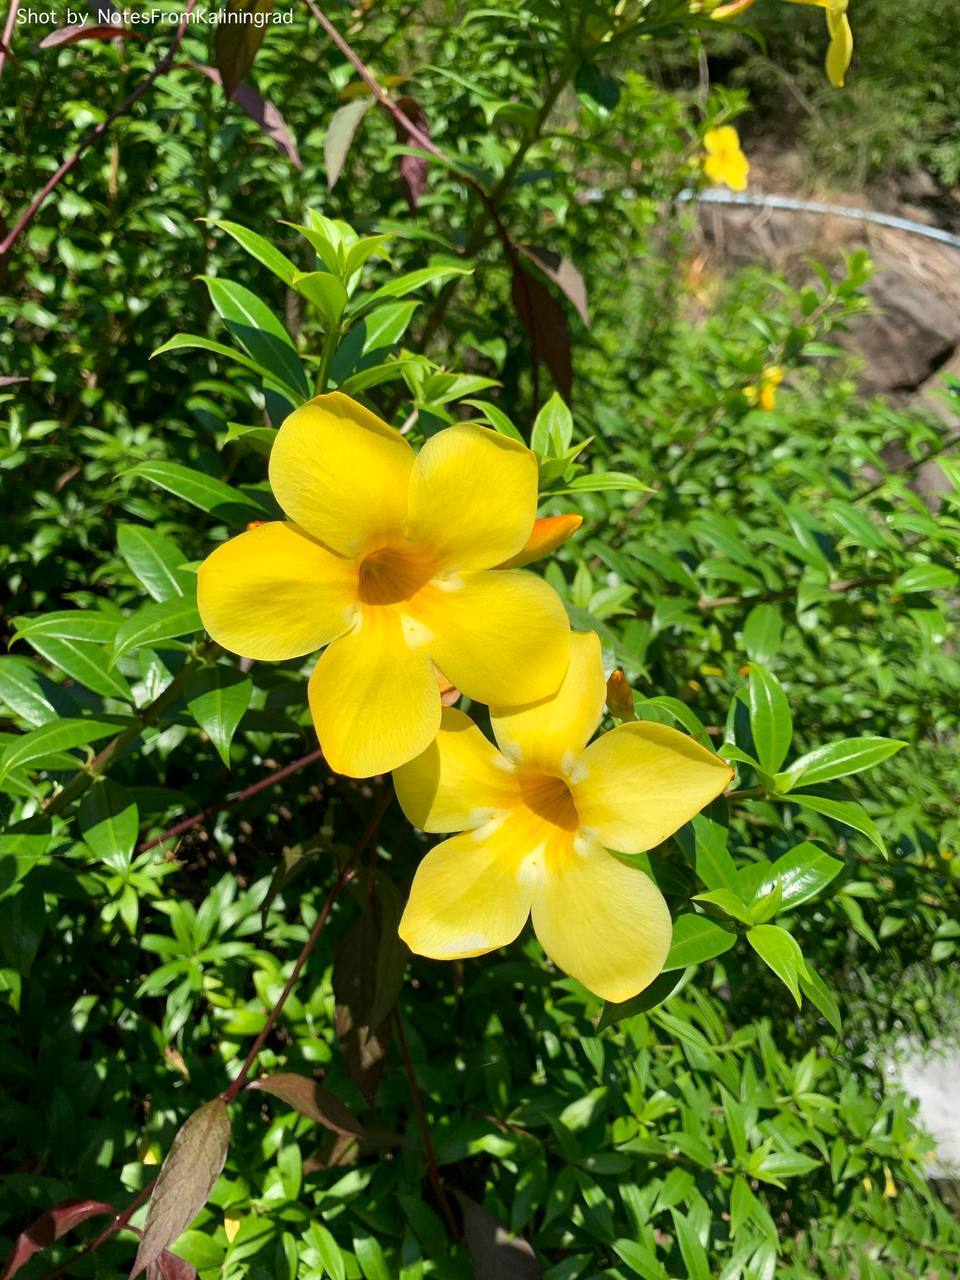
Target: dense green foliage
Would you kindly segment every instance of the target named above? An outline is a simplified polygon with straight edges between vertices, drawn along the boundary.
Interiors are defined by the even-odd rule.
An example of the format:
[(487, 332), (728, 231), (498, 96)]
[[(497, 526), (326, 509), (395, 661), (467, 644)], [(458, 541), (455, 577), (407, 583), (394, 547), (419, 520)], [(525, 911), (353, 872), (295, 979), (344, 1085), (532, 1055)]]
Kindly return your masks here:
[[(904, 1036), (933, 1041), (957, 1023), (960, 904), (957, 623), (960, 461), (941, 459), (952, 488), (932, 511), (886, 462), (894, 442), (916, 461), (940, 449), (936, 425), (859, 397), (834, 337), (861, 307), (869, 262), (813, 266), (802, 288), (751, 271), (697, 300), (679, 190), (697, 183), (701, 134), (745, 106), (743, 91), (669, 92), (655, 85), (680, 48), (732, 40), (676, 4), (545, 3), (421, 11), (395, 1), (332, 17), (382, 82), (394, 74), (449, 162), (432, 159), (417, 209), (404, 199), (394, 121), (352, 89), (357, 76), (306, 12), (267, 33), (252, 75), (298, 142), (302, 170), (189, 65), (170, 71), (81, 161), (12, 250), (1, 304), (0, 373), (28, 380), (0, 388), (8, 432), (0, 445), (8, 650), (0, 659), (0, 1084), (4, 1246), (49, 1207), (78, 1196), (122, 1207), (151, 1180), (184, 1120), (234, 1080), (353, 850), (363, 855), (253, 1071), (322, 1077), (323, 1091), (231, 1097), (229, 1155), (209, 1198), (175, 1248), (201, 1275), (382, 1280), (481, 1276), (830, 1280), (955, 1276), (960, 1265), (960, 1228), (925, 1179), (929, 1144), (883, 1066)], [(662, 847), (637, 857), (669, 898), (676, 932), (666, 974), (626, 1009), (609, 1008), (549, 965), (532, 936), (493, 956), (446, 965), (410, 957), (395, 936), (399, 909), (427, 839), (402, 822), (388, 780), (333, 777), (319, 758), (304, 693), (310, 663), (243, 663), (205, 638), (195, 608), (196, 564), (223, 538), (275, 513), (264, 457), (288, 407), (332, 386), (351, 392), (418, 441), (459, 418), (517, 432), (542, 454), (543, 514), (578, 511), (585, 524), (542, 570), (567, 602), (574, 626), (600, 630), (607, 663), (626, 672), (638, 716), (680, 725), (737, 764), (736, 789)], [(40, 49), (19, 35), (0, 112), (22, 147), (0, 152), (7, 228), (60, 157), (153, 67), (173, 26), (143, 42)], [(137, 1247), (128, 1231), (71, 1266), (71, 1276), (116, 1276)], [(765, 0), (756, 21), (817, 25), (809, 61), (821, 73), (821, 15)], [(95, 1217), (23, 1267), (34, 1278), (104, 1226)], [(183, 58), (212, 62), (212, 35), (191, 29)], [(751, 393), (774, 366), (785, 374), (772, 408)], [(548, 250), (566, 269), (544, 276), (520, 247)], [(496, 1243), (496, 1220), (532, 1246)], [(537, 301), (519, 304), (518, 271)]]

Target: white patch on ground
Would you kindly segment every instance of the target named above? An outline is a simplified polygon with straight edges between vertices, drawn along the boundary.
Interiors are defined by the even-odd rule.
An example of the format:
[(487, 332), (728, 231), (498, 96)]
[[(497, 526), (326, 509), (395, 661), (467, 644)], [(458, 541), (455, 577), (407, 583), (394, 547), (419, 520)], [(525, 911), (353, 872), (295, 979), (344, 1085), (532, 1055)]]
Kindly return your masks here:
[(960, 1173), (960, 1045), (943, 1046), (935, 1053), (922, 1051), (917, 1045), (903, 1044), (896, 1058), (887, 1064), (886, 1074), (920, 1102), (919, 1123), (937, 1142), (937, 1150), (930, 1160), (928, 1172), (933, 1176), (957, 1178)]

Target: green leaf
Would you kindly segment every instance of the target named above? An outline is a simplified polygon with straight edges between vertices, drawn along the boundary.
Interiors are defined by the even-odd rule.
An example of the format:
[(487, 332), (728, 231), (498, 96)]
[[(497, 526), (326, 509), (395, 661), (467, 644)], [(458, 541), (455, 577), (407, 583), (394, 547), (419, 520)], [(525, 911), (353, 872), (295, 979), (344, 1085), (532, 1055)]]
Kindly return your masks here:
[(788, 791), (797, 786), (815, 786), (831, 780), (861, 772), (882, 763), (906, 745), (903, 741), (880, 737), (859, 737), (836, 741), (817, 748), (794, 761), (785, 773), (777, 775), (778, 785), (783, 778), (788, 785), (777, 787), (781, 791)]
[(837, 822), (850, 827), (867, 836), (884, 857), (888, 856), (884, 841), (876, 825), (863, 808), (855, 802), (843, 802), (824, 797), (797, 792), (793, 792), (788, 797), (789, 801), (810, 809)]
[(15, 769), (34, 764), (52, 755), (91, 743), (119, 732), (123, 725), (92, 719), (60, 719), (20, 735), (7, 745), (0, 756), (0, 779)]
[(768, 664), (778, 655), (781, 645), (783, 629), (783, 620), (779, 609), (773, 605), (761, 603), (751, 609), (744, 623), (743, 632), (743, 646), (749, 658), (754, 662), (760, 664)]
[(227, 232), (251, 256), (265, 266), (288, 286), (293, 285), (298, 269), (295, 264), (270, 242), (255, 232), (235, 222), (211, 218), (203, 218), (199, 220)]
[(143, 645), (157, 646), (167, 641), (202, 630), (202, 624), (196, 605), (195, 598), (176, 597), (166, 601), (152, 603), (144, 606), (124, 621), (117, 633), (111, 662), (115, 664), (123, 654)]
[(129, 474), (143, 477), (176, 496), (210, 514), (217, 512), (235, 517), (238, 522), (245, 518), (261, 518), (269, 512), (257, 500), (215, 478), (177, 463), (162, 461), (146, 461), (136, 465)]
[(545, 457), (561, 457), (571, 445), (573, 432), (573, 418), (569, 408), (556, 390), (541, 408), (534, 422), (531, 437), (531, 447), (536, 453)]
[(416, 310), (420, 307), (421, 302), (414, 300), (389, 304), (379, 307), (367, 314), (363, 321), (364, 335), (362, 354), (390, 347), (397, 343), (406, 331)]
[(185, 334), (176, 334), (152, 352), (151, 359), (171, 351), (187, 349), (199, 349), (218, 355), (235, 363), (264, 378), (272, 377), (269, 369), (249, 357), (237, 349), (199, 335)]
[(700, 963), (725, 953), (735, 945), (737, 934), (701, 913), (690, 912), (681, 915), (674, 921), (671, 947), (664, 965), (665, 972), (681, 969)]
[(772, 866), (768, 875), (757, 891), (758, 898), (771, 891), (778, 878), (782, 892), (782, 909), (789, 909), (805, 903), (821, 892), (844, 868), (843, 862), (830, 856), (812, 842), (806, 841), (799, 844), (779, 858)]
[(688, 1280), (712, 1280), (710, 1268), (706, 1252), (692, 1223), (688, 1218), (680, 1214), (675, 1210), (671, 1210), (680, 1251), (686, 1270)]
[(736, 865), (728, 850), (729, 832), (727, 827), (713, 818), (707, 813), (700, 813), (692, 820), (694, 839), (694, 864), (697, 875), (708, 889), (728, 888), (737, 894), (739, 884)]
[(45, 926), (45, 906), (43, 893), (36, 881), (32, 880), (0, 900), (0, 949), (8, 963), (23, 977), (28, 976), (42, 938)]
[(752, 912), (735, 891), (723, 887), (695, 895), (692, 900), (717, 907), (727, 915), (743, 923), (748, 924), (752, 923), (754, 919)]
[(506, 413), (497, 405), (485, 400), (471, 399), (465, 399), (463, 403), (478, 409), (484, 416), (486, 421), (499, 432), (525, 444), (524, 438)]
[(253, 692), (253, 685), (250, 678), (228, 668), (217, 666), (199, 672), (191, 681), (185, 693), (186, 706), (201, 729), (206, 733), (226, 766), (230, 768), (230, 747), (234, 734), (249, 706)]
[(323, 1268), (332, 1280), (346, 1280), (346, 1266), (341, 1249), (333, 1235), (323, 1224), (313, 1220), (308, 1229), (308, 1236), (310, 1244), (315, 1248), (320, 1258)]
[(346, 289), (340, 280), (325, 270), (313, 272), (298, 272), (293, 286), (296, 292), (305, 298), (318, 312), (327, 330), (338, 330), (348, 299)]
[(758, 761), (765, 772), (773, 775), (779, 769), (789, 749), (793, 733), (792, 717), (788, 701), (779, 683), (773, 675), (764, 668), (751, 662), (748, 683), (748, 701), (751, 731)]
[(560, 488), (550, 488), (549, 496), (595, 492), (628, 491), (633, 492), (652, 492), (651, 487), (632, 474), (618, 471), (606, 471), (604, 472), (595, 472), (575, 477)]
[(630, 1269), (644, 1280), (668, 1280), (668, 1274), (653, 1251), (634, 1241), (624, 1238), (614, 1240), (611, 1246), (615, 1252)]
[(791, 993), (799, 1007), (801, 1003), (799, 980), (805, 969), (803, 956), (799, 945), (790, 933), (778, 925), (762, 924), (747, 930), (747, 940), (758, 955), (781, 980)]
[(309, 398), (311, 391), (310, 383), (287, 331), (276, 317), (255, 294), (241, 285), (215, 277), (201, 276), (209, 291), (212, 303), (234, 337), (253, 359), (268, 369), (283, 386), (292, 390), (297, 400)]
[(84, 842), (94, 855), (115, 870), (122, 873), (130, 866), (139, 830), (139, 810), (134, 798), (125, 788), (107, 778), (95, 780), (81, 803), (78, 814), (78, 823)]
[(33, 662), (24, 657), (0, 655), (0, 704), (35, 728), (63, 714), (56, 703), (60, 690), (44, 678)]
[(917, 593), (922, 594), (941, 589), (949, 589), (957, 584), (957, 574), (947, 567), (934, 564), (920, 564), (912, 567), (901, 574), (892, 584), (892, 591), (901, 594)]
[(399, 298), (420, 289), (426, 284), (454, 277), (472, 274), (474, 268), (449, 264), (436, 264), (401, 275), (368, 294), (357, 295), (350, 309), (357, 313), (366, 311), (387, 299)]
[(32, 617), (14, 617), (13, 622), (15, 638), (41, 636), (47, 636), (57, 639), (81, 640), (93, 644), (112, 643), (119, 621), (100, 612), (79, 609), (52, 612)]
[(111, 697), (129, 702), (134, 699), (128, 683), (121, 673), (110, 669), (107, 652), (101, 643), (88, 643), (78, 640), (58, 639), (43, 635), (29, 637), (31, 646), (56, 668), (86, 688), (104, 697)]
[(394, 1280), (393, 1274), (388, 1266), (381, 1246), (374, 1236), (365, 1231), (354, 1235), (353, 1241), (354, 1251), (364, 1280)]
[(598, 1033), (616, 1022), (654, 1008), (668, 999), (684, 976), (682, 972), (662, 972), (644, 991), (624, 1002), (606, 1001), (596, 1027)]
[(196, 576), (182, 568), (187, 558), (175, 542), (144, 525), (119, 525), (117, 532), (118, 547), (120, 554), (133, 574), (155, 601), (163, 601), (179, 596), (189, 595), (195, 591)]
[(800, 985), (804, 994), (814, 1005), (838, 1034), (842, 1034), (842, 1021), (838, 1003), (830, 989), (813, 969), (809, 962), (805, 960), (805, 966), (799, 977)]

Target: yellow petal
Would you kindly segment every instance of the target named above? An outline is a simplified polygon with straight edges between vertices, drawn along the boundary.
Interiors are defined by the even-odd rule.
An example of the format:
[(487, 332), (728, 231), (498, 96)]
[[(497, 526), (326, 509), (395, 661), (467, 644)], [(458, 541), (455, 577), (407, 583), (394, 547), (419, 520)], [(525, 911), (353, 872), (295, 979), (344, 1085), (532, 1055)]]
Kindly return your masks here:
[(722, 759), (675, 729), (655, 723), (637, 722), (619, 726), (588, 747), (581, 757), (570, 786), (583, 829), (603, 845), (621, 852), (644, 851), (662, 842), (720, 794), (733, 778), (733, 771)]
[(518, 761), (562, 769), (571, 769), (601, 721), (606, 693), (599, 636), (594, 632), (572, 632), (569, 666), (557, 693), (536, 703), (516, 707), (490, 706), (491, 724), (497, 740), (505, 754)]
[(271, 451), (269, 473), (274, 494), (286, 514), (322, 542), (343, 555), (356, 556), (388, 539), (399, 537), (406, 515), (409, 478), (415, 454), (400, 434), (362, 406), (340, 392), (320, 396), (298, 408), (283, 422)]
[(557, 516), (536, 519), (531, 533), (521, 551), (510, 559), (497, 566), (502, 569), (521, 567), (544, 557), (561, 545), (579, 529), (584, 521), (582, 516), (570, 513)]
[(725, 125), (706, 131), (703, 138), (704, 146), (708, 154), (726, 155), (733, 151), (740, 151), (740, 141), (738, 132), (733, 126)]
[(423, 645), (408, 645), (400, 612), (386, 609), (365, 609), (356, 628), (332, 644), (321, 657), (311, 677), (308, 690), (312, 716), (326, 760), (335, 771), (352, 777), (366, 777), (396, 769), (425, 750), (440, 726), (440, 696), (435, 670)]
[(827, 18), (831, 39), (826, 58), (826, 69), (828, 77), (835, 87), (842, 88), (845, 83), (845, 76), (852, 60), (853, 52), (853, 36), (850, 24), (845, 12), (836, 13), (828, 11)]
[(439, 668), (457, 688), (473, 700), (514, 706), (553, 694), (559, 686), (569, 661), (570, 633), (566, 612), (556, 592), (541, 579), (520, 570), (495, 571), (472, 573), (443, 584), (438, 583), (418, 594), (416, 601), (417, 616), (430, 634), (430, 653)]
[(670, 947), (672, 928), (669, 910), (658, 888), (644, 872), (625, 865), (601, 847), (580, 841), (551, 873), (545, 875), (534, 890), (532, 912), (534, 929), (546, 954), (559, 967), (601, 998), (618, 1002), (631, 998), (650, 984), (661, 971)]
[(538, 484), (537, 462), (533, 453), (523, 445), (493, 430), (466, 425), (449, 427), (428, 439), (418, 454), (410, 480), (408, 534), (412, 541), (430, 547), (441, 567), (463, 570), (490, 568), (515, 555), (524, 545), (534, 524)]
[(393, 780), (399, 802), (405, 815), (413, 825), (427, 832), (449, 832), (475, 829), (511, 808), (517, 801), (517, 787), (510, 764), (462, 711), (446, 707), (442, 712), (441, 727), (434, 741), (421, 755), (394, 771)]
[(349, 630), (356, 613), (357, 570), (353, 564), (328, 550), (291, 523), (269, 522), (236, 536), (214, 550), (201, 565), (198, 577), (198, 607), (204, 626), (215, 641), (227, 649), (248, 658), (279, 661), (311, 653)]
[(428, 854), (418, 868), (399, 927), (399, 935), (415, 954), (450, 960), (483, 954), (512, 942), (521, 931), (530, 911), (530, 889), (518, 880), (515, 841), (507, 823), (493, 822), (482, 828), (447, 839)]

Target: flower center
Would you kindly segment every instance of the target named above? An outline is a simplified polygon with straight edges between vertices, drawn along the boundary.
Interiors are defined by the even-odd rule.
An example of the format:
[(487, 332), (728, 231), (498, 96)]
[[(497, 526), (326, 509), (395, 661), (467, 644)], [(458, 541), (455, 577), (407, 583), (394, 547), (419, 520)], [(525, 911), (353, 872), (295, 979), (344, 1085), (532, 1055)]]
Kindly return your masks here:
[(525, 807), (542, 820), (564, 832), (572, 833), (579, 827), (579, 816), (570, 790), (566, 782), (558, 776), (538, 771), (526, 771), (519, 777), (520, 795)]
[(381, 547), (369, 553), (360, 564), (359, 577), (359, 597), (361, 602), (368, 605), (388, 605), (408, 600), (418, 592), (434, 575), (435, 568), (428, 555), (418, 548), (403, 545)]

